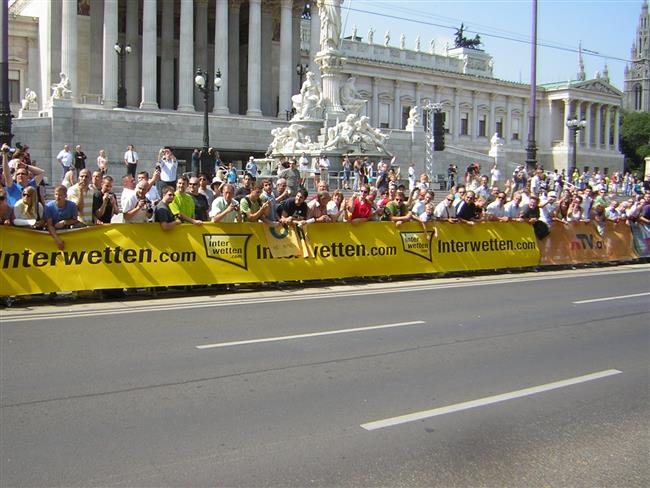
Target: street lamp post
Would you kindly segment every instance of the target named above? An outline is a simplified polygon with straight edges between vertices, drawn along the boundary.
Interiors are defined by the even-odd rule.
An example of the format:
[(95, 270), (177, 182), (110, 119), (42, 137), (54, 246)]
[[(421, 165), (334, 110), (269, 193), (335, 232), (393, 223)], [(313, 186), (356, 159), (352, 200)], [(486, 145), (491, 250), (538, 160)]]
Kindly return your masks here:
[(309, 67), (308, 64), (302, 64), (300, 63), (296, 65), (296, 73), (298, 74), (299, 78), (299, 88), (302, 88), (303, 80), (304, 77), (307, 72)]
[(118, 107), (122, 108), (126, 107), (127, 103), (126, 99), (127, 95), (127, 91), (125, 85), (125, 56), (131, 53), (132, 49), (129, 44), (123, 45), (119, 43), (114, 44), (114, 49), (118, 56), (118, 61), (119, 65), (118, 69), (119, 73), (118, 80), (119, 80), (118, 91)]
[(208, 153), (209, 145), (209, 134), (208, 103), (210, 94), (215, 90), (220, 90), (222, 81), (220, 69), (217, 69), (214, 80), (211, 80), (207, 73), (202, 70), (199, 66), (196, 72), (194, 81), (197, 88), (203, 95), (204, 111), (203, 143), (200, 160), (199, 172), (204, 173), (209, 166), (209, 157)]
[(579, 120), (574, 116), (566, 121), (566, 125), (569, 129), (571, 133), (572, 154), (571, 158), (572, 168), (567, 168), (567, 174), (571, 174), (572, 169), (577, 167), (577, 133), (581, 130), (585, 128), (587, 124), (585, 120)]

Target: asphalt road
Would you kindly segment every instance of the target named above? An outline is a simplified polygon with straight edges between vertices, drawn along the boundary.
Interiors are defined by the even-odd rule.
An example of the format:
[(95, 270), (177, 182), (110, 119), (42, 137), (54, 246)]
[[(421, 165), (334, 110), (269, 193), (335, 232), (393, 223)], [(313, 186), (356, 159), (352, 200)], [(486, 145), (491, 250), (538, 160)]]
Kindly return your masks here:
[(113, 486), (391, 486), (529, 486), (650, 487), (650, 266), (636, 265), (610, 268), (280, 291), (129, 302), (3, 310), (0, 325), (0, 486), (5, 487), (55, 486), (78, 487)]

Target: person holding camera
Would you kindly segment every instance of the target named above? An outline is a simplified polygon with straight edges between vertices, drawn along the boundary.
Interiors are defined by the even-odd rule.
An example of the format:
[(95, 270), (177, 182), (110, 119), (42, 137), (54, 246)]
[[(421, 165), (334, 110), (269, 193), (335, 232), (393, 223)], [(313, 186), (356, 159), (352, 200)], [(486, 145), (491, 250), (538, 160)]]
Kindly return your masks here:
[(222, 186), (222, 196), (218, 197), (213, 201), (209, 215), (211, 222), (233, 223), (241, 221), (238, 202), (234, 198), (234, 189), (233, 185), (228, 183)]
[[(7, 202), (9, 206), (13, 207), (17, 202), (21, 201), (23, 189), (29, 186), (36, 188), (42, 181), (44, 174), (43, 170), (35, 166), (29, 165), (19, 161), (16, 165), (13, 179), (8, 163), (9, 159), (10, 147), (4, 143), (0, 149), (2, 152), (2, 158), (3, 176), (6, 193)], [(30, 179), (30, 173), (34, 176)]]
[(113, 182), (113, 178), (106, 174), (102, 179), (101, 187), (100, 190), (96, 191), (93, 197), (93, 203), (92, 210), (96, 224), (106, 224), (110, 223), (113, 216), (119, 213), (119, 209), (116, 195), (112, 192)]
[(124, 203), (123, 210), (124, 223), (145, 223), (150, 221), (153, 216), (154, 212), (152, 203), (146, 197), (148, 185), (146, 181), (142, 180), (136, 184), (135, 193), (128, 198)]

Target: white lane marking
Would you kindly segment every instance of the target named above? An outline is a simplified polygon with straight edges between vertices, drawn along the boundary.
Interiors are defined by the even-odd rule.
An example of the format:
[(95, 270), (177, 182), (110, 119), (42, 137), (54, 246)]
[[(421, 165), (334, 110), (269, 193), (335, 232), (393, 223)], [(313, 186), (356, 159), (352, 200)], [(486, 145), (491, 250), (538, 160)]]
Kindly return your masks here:
[(80, 310), (60, 310), (41, 312), (13, 312), (6, 310), (2, 311), (0, 324), (38, 320), (66, 320), (70, 318), (93, 317), (111, 315), (138, 313), (151, 313), (171, 311), (236, 306), (248, 306), (252, 304), (267, 303), (289, 302), (307, 300), (317, 297), (321, 300), (370, 295), (419, 292), (441, 289), (473, 287), (495, 285), (510, 285), (518, 283), (566, 279), (577, 279), (590, 278), (594, 276), (611, 276), (616, 274), (647, 273), (648, 269), (625, 269), (590, 272), (578, 274), (555, 274), (543, 276), (530, 276), (514, 277), (510, 275), (505, 275), (499, 278), (478, 282), (473, 278), (467, 278), (466, 281), (454, 282), (445, 281), (437, 283), (410, 286), (404, 282), (388, 287), (347, 290), (340, 291), (329, 289), (320, 293), (312, 291), (299, 295), (293, 294), (285, 296), (276, 295), (256, 298), (249, 298), (244, 302), (238, 297), (212, 302), (205, 302), (205, 297), (201, 297), (199, 302), (163, 303), (146, 304), (142, 303), (132, 304), (121, 302), (114, 305), (120, 308)]
[(408, 326), (425, 324), (425, 321), (413, 321), (406, 322), (373, 326), (345, 329), (330, 331), (283, 336), (249, 340), (210, 344), (196, 346), (197, 349), (204, 349), (219, 348), (251, 344), (283, 341), (323, 336), (348, 333), (371, 331), (375, 330)]
[(621, 299), (637, 297), (642, 296), (646, 296), (650, 295), (650, 292), (646, 292), (644, 293), (633, 294), (620, 296), (606, 297), (593, 299), (571, 302), (574, 304), (585, 304), (599, 302), (604, 301), (608, 301)]
[(438, 408), (409, 414), (376, 421), (365, 423), (360, 426), (364, 429), (370, 431), (420, 420), (442, 415), (461, 411), (537, 394), (582, 383), (595, 380), (623, 373), (619, 370), (611, 369), (603, 371), (559, 381), (502, 394), (497, 395)]

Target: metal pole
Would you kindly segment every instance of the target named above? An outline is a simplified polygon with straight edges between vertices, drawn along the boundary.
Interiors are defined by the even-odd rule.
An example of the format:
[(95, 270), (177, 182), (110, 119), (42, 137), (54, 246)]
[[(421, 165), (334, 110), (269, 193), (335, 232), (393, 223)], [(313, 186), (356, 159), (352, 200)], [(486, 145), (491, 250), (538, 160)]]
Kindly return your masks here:
[(529, 122), (528, 141), (526, 149), (527, 156), (526, 163), (528, 169), (532, 169), (536, 167), (537, 163), (536, 154), (537, 150), (536, 143), (535, 129), (536, 125), (536, 69), (537, 47), (537, 0), (532, 0), (532, 23), (531, 56), (531, 81)]
[(119, 65), (118, 69), (119, 71), (118, 104), (119, 108), (126, 108), (126, 99), (125, 76), (125, 54), (126, 54), (124, 46), (120, 46), (120, 50), (117, 52)]
[(577, 135), (578, 129), (576, 128), (571, 128), (572, 138), (572, 164), (573, 168), (577, 168)]
[(13, 138), (12, 129), (11, 112), (9, 94), (9, 84), (8, 73), (9, 69), (8, 52), (8, 1), (3, 1), (0, 7), (1, 38), (0, 55), (2, 57), (0, 61), (0, 144), (5, 143), (10, 145)]

